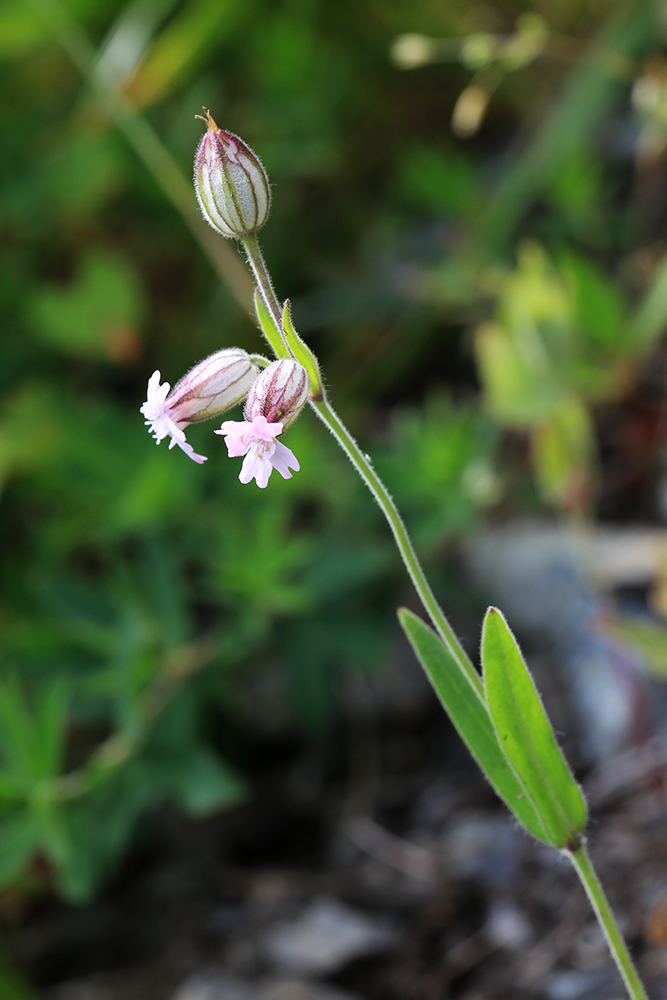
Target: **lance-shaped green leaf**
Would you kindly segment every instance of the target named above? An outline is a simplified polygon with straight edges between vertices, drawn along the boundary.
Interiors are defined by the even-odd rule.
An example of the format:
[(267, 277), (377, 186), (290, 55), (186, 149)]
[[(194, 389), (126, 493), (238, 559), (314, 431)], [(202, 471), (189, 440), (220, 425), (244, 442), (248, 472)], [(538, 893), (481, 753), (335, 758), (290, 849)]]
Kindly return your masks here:
[(272, 349), (278, 358), (288, 357), (288, 351), (268, 309), (264, 301), (258, 288), (255, 288), (254, 297), (254, 303), (256, 315), (261, 328)]
[(464, 742), (496, 792), (527, 830), (538, 839), (546, 843), (552, 842), (540, 818), (535, 811), (524, 787), (500, 747), (485, 703), (462, 671), (441, 639), (418, 617), (406, 609), (399, 609), (398, 616), (401, 624), (438, 697)]
[(321, 400), (323, 396), (323, 391), (318, 361), (314, 354), (297, 333), (292, 324), (290, 300), (286, 300), (283, 312), (283, 328), (288, 346), (295, 360), (305, 368), (308, 375), (310, 388), (310, 398), (316, 401)]
[(527, 793), (548, 833), (549, 841), (554, 847), (574, 849), (579, 845), (587, 814), (584, 798), (557, 743), (540, 698), (517, 643), (502, 614), (494, 607), (488, 609), (484, 622), (482, 638), (482, 666), (487, 704), (500, 746)]

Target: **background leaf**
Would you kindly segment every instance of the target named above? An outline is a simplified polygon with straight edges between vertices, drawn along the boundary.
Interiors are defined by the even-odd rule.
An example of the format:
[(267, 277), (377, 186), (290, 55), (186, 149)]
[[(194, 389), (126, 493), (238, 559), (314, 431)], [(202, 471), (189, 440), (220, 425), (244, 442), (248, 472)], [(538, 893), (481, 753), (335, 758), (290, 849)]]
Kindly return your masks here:
[(27, 308), (35, 333), (45, 342), (75, 356), (105, 356), (112, 360), (124, 360), (136, 353), (137, 333), (143, 310), (143, 299), (139, 282), (133, 269), (123, 260), (115, 255), (99, 251), (87, 255), (82, 261), (78, 275), (72, 285), (64, 288), (46, 287), (39, 289)]

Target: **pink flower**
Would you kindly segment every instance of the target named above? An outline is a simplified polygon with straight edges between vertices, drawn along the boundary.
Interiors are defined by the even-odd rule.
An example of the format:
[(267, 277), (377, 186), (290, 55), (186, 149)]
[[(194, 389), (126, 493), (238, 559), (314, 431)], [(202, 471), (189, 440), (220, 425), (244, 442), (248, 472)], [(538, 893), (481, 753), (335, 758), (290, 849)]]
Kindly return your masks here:
[(283, 423), (269, 423), (264, 415), (257, 415), (250, 421), (226, 421), (214, 433), (224, 435), (229, 457), (246, 456), (239, 477), (240, 481), (245, 484), (254, 478), (261, 489), (266, 487), (272, 471), (275, 468), (285, 480), (293, 477), (290, 468), (299, 471), (300, 466), (292, 451), (275, 439), (283, 432)]
[(203, 456), (197, 455), (186, 441), (183, 429), (192, 423), (200, 422), (218, 416), (243, 400), (257, 377), (258, 368), (245, 351), (236, 347), (217, 351), (194, 366), (176, 385), (170, 394), (169, 383), (160, 384), (160, 372), (156, 371), (149, 380), (147, 401), (140, 408), (146, 418), (146, 422), (158, 443), (165, 437), (171, 437), (170, 448), (177, 444), (191, 459), (200, 464), (207, 459)]
[(172, 419), (176, 414), (171, 411), (167, 399), (170, 387), (169, 383), (160, 384), (160, 371), (155, 371), (148, 382), (147, 401), (140, 407), (140, 412), (147, 418), (145, 422), (149, 427), (157, 443), (167, 436), (171, 438), (169, 447), (173, 448), (176, 444), (194, 461), (200, 464), (207, 460), (205, 456), (198, 455), (186, 440), (185, 434), (182, 428), (189, 423), (185, 420)]

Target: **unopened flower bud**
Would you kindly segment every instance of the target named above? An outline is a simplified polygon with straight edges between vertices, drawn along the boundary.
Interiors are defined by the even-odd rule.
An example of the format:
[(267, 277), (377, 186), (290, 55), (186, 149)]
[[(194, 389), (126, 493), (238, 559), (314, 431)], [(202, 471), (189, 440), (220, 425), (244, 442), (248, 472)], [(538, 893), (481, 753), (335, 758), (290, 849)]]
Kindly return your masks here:
[(243, 400), (256, 379), (259, 370), (244, 350), (236, 348), (219, 350), (198, 364), (178, 382), (167, 398), (166, 405), (178, 421), (196, 423), (218, 416)]
[(288, 358), (284, 358), (274, 362), (264, 369), (250, 389), (244, 411), (246, 420), (251, 421), (258, 416), (264, 416), (270, 424), (281, 423), (283, 432), (295, 421), (307, 400), (309, 392), (309, 381), (305, 368), (294, 360)]
[(147, 399), (140, 409), (146, 418), (145, 422), (158, 443), (165, 437), (171, 437), (170, 448), (177, 445), (197, 463), (205, 462), (205, 457), (196, 454), (186, 440), (184, 430), (189, 424), (203, 421), (221, 414), (244, 399), (257, 376), (258, 368), (250, 359), (246, 352), (240, 349), (226, 349), (217, 352), (198, 364), (169, 392), (169, 383), (160, 383), (160, 372), (156, 371), (149, 381)]
[(206, 221), (224, 237), (241, 237), (255, 231), (263, 225), (268, 215), (270, 200), (270, 189), (267, 175), (259, 159), (249, 147), (237, 136), (218, 128), (209, 111), (205, 109), (206, 118), (198, 116), (207, 122), (208, 130), (200, 142), (195, 159), (194, 177), (195, 189), (200, 207)]

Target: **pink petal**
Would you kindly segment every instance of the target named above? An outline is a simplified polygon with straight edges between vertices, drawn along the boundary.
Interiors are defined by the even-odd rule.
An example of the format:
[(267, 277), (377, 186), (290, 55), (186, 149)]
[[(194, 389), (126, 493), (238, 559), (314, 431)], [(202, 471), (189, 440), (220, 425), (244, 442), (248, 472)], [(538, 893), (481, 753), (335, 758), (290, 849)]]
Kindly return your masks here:
[(239, 457), (247, 453), (252, 443), (251, 435), (252, 425), (246, 422), (224, 421), (219, 430), (214, 431), (214, 433), (224, 435), (229, 457)]
[(246, 432), (252, 425), (246, 421), (233, 421), (229, 420), (222, 423), (220, 429), (215, 431), (214, 433), (223, 435), (232, 434), (241, 434)]
[(147, 399), (144, 405), (148, 408), (156, 408), (158, 412), (162, 412), (165, 400), (170, 388), (170, 384), (166, 382), (160, 386), (160, 371), (156, 370), (148, 381), (147, 394)]
[(248, 452), (251, 444), (241, 435), (230, 435), (225, 438), (225, 442), (227, 446), (229, 457), (238, 457), (246, 455)]
[(298, 461), (291, 450), (285, 446), (280, 442), (276, 442), (274, 452), (271, 458), (271, 464), (280, 474), (285, 479), (292, 478), (292, 473), (288, 470), (291, 468), (298, 472), (301, 469)]
[(260, 440), (269, 441), (275, 439), (278, 435), (282, 433), (283, 427), (282, 423), (269, 423), (264, 415), (261, 414), (254, 417), (251, 423), (253, 437)]
[(267, 486), (272, 470), (272, 465), (270, 459), (263, 457), (254, 450), (249, 452), (244, 461), (239, 477), (241, 483), (247, 484), (255, 477), (258, 487), (263, 489)]
[(198, 464), (202, 464), (207, 461), (207, 457), (195, 453), (193, 447), (186, 441), (181, 441), (173, 438), (170, 447), (175, 443), (194, 461)]

